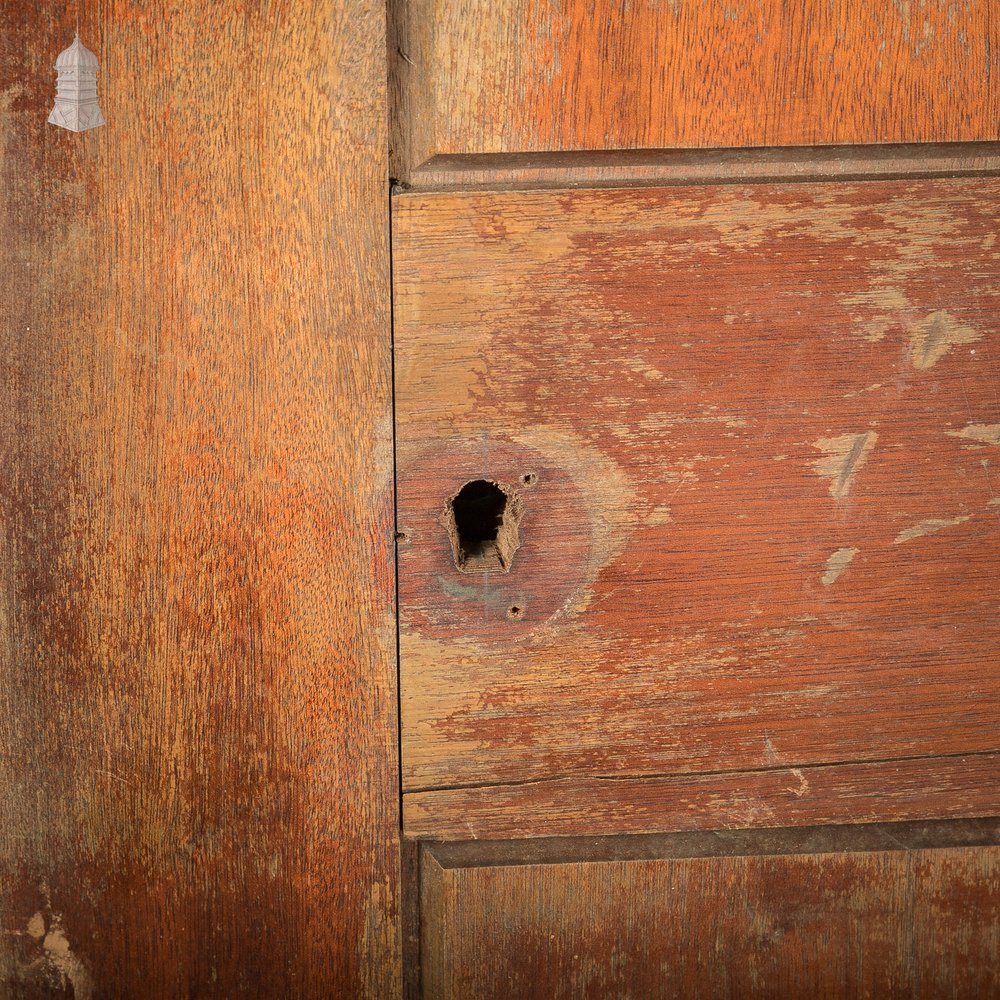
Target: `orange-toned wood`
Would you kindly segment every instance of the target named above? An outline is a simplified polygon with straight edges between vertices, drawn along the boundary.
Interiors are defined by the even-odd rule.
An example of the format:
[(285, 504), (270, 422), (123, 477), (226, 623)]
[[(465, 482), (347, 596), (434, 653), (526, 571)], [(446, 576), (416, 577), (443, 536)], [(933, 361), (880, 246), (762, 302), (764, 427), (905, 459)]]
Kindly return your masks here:
[(387, 997), (399, 991), (388, 273), (382, 7), (348, 0), (219, 4), (81, 3), (81, 37), (100, 57), (99, 89), (107, 126), (78, 136), (45, 124), (54, 91), (54, 58), (73, 38), (75, 5), (5, 1), (0, 9), (0, 848), (0, 995), (23, 997)]
[(1000, 935), (1000, 847), (908, 847), (907, 833), (891, 828), (864, 832), (858, 845), (817, 830), (810, 854), (768, 831), (736, 849), (707, 835), (701, 847), (685, 842), (676, 853), (664, 842), (664, 856), (619, 860), (621, 844), (616, 837), (609, 857), (546, 863), (532, 852), (519, 859), (515, 849), (470, 846), (458, 853), (425, 846), (422, 853), (422, 978), (425, 998), (479, 1000), (488, 998), (735, 997), (783, 998), (810, 995), (834, 998), (986, 997), (996, 994)]
[(408, 793), (404, 797), (404, 828), (408, 836), (445, 841), (647, 833), (665, 831), (738, 829), (765, 826), (791, 826), (973, 817), (1000, 814), (1000, 753), (965, 756), (787, 768), (750, 772), (692, 774), (658, 778), (558, 778), (505, 786), (487, 785)]
[(393, 95), (393, 170), (401, 180), (434, 156), (613, 149), (806, 145), (817, 143), (935, 142), (1000, 138), (1000, 24), (992, 0), (944, 0), (932, 3), (838, 0), (820, 4), (762, 0), (723, 4), (689, 0), (637, 0), (626, 7), (603, 0), (543, 0), (530, 6), (508, 0), (392, 0), (390, 12)]
[[(411, 790), (549, 779), (668, 775), (996, 751), (1000, 745), (1000, 521), (998, 459), (1000, 350), (1000, 181), (958, 180), (398, 196), (394, 215), (404, 788)], [(440, 513), (464, 481), (494, 479), (522, 498), (521, 543), (509, 573), (458, 573)]]

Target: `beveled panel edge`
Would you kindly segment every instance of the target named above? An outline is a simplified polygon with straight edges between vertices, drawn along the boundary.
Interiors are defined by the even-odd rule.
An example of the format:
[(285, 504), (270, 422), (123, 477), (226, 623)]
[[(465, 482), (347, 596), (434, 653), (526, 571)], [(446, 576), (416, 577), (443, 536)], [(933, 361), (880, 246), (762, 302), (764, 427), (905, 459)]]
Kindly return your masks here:
[(989, 847), (1000, 845), (1000, 816), (955, 820), (937, 820), (871, 824), (843, 824), (823, 826), (768, 828), (749, 830), (711, 830), (681, 833), (587, 837), (553, 837), (513, 840), (425, 843), (424, 850), (443, 869), (599, 862), (614, 862), (719, 857), (775, 856), (908, 851), (934, 849)]
[(499, 154), (455, 154), (434, 156), (412, 170), (406, 182), (394, 181), (393, 191), (397, 194), (407, 191), (499, 190), (511, 189), (685, 185), (692, 184), (883, 180), (892, 179), (1000, 175), (1000, 141), (981, 141), (975, 142), (694, 149), (602, 150)]

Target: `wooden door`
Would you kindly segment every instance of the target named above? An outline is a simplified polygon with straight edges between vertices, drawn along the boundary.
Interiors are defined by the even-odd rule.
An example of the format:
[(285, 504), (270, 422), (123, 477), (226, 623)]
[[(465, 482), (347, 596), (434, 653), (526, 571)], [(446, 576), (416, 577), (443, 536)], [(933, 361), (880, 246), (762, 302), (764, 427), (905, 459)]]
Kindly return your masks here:
[[(989, 996), (998, 993), (997, 486), (998, 30), (993, 0), (805, 4), (411, 0), (190, 4), (115, 0), (59, 6), (0, 0), (0, 804), (0, 997), (24, 998), (380, 997), (414, 996)], [(56, 55), (71, 41), (78, 14), (81, 38), (98, 55), (104, 127), (78, 136), (48, 125)]]
[(1000, 349), (997, 29), (988, 4), (779, 4), (467, 4), (406, 0), (394, 10), (393, 256), (403, 815), (408, 851), (408, 968), (414, 997), (842, 997), (991, 996), (1000, 993), (1000, 854), (995, 816), (1000, 814), (1000, 497), (998, 491)]

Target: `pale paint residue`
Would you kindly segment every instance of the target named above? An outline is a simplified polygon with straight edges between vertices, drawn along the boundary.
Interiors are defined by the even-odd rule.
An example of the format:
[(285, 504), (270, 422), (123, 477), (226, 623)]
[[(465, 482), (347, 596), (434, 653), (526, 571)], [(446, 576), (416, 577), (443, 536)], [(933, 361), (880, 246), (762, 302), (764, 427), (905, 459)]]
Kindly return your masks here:
[(932, 518), (923, 520), (911, 527), (900, 532), (894, 540), (894, 544), (900, 544), (916, 538), (934, 534), (946, 528), (955, 526), (969, 520), (972, 514), (949, 518)]
[(402, 630), (400, 637), (401, 688), (400, 721), (403, 742), (402, 775), (404, 788), (448, 782), (453, 773), (456, 760), (476, 761), (484, 759), (490, 751), (489, 743), (443, 728), (442, 721), (467, 706), (471, 690), (476, 692), (483, 703), (495, 685), (502, 654), (464, 638), (441, 640), (421, 635), (412, 628)]
[[(886, 200), (881, 206), (880, 215), (884, 225), (876, 226), (852, 223), (841, 227), (852, 244), (868, 246), (878, 253), (870, 265), (868, 288), (840, 296), (841, 302), (851, 310), (851, 319), (862, 337), (872, 342), (880, 341), (895, 327), (902, 328), (909, 339), (923, 342), (929, 320), (935, 315), (921, 319), (918, 308), (908, 294), (909, 286), (926, 272), (927, 261), (935, 258), (944, 243), (955, 252), (964, 252), (971, 258), (983, 251), (983, 238), (969, 229), (967, 223), (954, 208), (943, 202), (918, 202), (908, 194)], [(816, 200), (839, 216), (844, 212), (838, 194), (818, 195)], [(852, 237), (846, 233), (852, 224), (857, 228)], [(913, 356), (920, 360), (922, 353)]]
[(870, 342), (877, 342), (883, 339), (893, 325), (898, 325), (900, 321), (900, 313), (911, 305), (908, 298), (899, 288), (887, 287), (881, 287), (841, 297), (845, 305), (862, 307), (875, 310), (874, 314), (867, 317), (860, 313), (852, 314), (851, 320), (856, 323), (861, 336)]
[(945, 310), (939, 310), (929, 314), (924, 320), (915, 325), (911, 333), (911, 358), (914, 368), (921, 370), (929, 369), (953, 347), (972, 343), (981, 339), (981, 334), (968, 325), (962, 323)]
[(43, 914), (37, 911), (28, 921), (26, 931), (29, 936), (36, 940), (41, 940), (45, 935), (45, 923)]
[(625, 358), (625, 364), (630, 370), (639, 374), (649, 381), (663, 381), (666, 377), (661, 370), (651, 365), (644, 359), (640, 357)]
[(13, 932), (15, 936), (22, 933), (33, 940), (39, 950), (26, 962), (22, 963), (18, 975), (36, 986), (63, 993), (69, 985), (76, 1000), (92, 1000), (95, 994), (94, 982), (91, 975), (83, 963), (73, 952), (62, 924), (61, 914), (53, 914), (47, 926), (45, 915), (38, 910), (28, 919), (24, 932)]
[(825, 457), (813, 463), (814, 468), (818, 475), (830, 479), (830, 494), (838, 499), (844, 497), (849, 491), (854, 476), (866, 462), (877, 440), (878, 436), (875, 430), (861, 433), (852, 433), (816, 440), (814, 447), (825, 453)]
[(855, 398), (865, 393), (877, 391), (884, 387), (884, 383), (874, 383), (872, 384), (857, 390), (846, 393), (843, 396), (844, 399)]
[(810, 792), (810, 786), (801, 769), (797, 768), (793, 768), (790, 773), (797, 779), (799, 783), (798, 787), (790, 789), (795, 796), (800, 798)]
[(971, 424), (959, 431), (952, 431), (946, 432), (951, 436), (959, 437), (980, 443), (996, 445), (1000, 444), (1000, 423), (995, 424)]
[(667, 525), (673, 523), (673, 518), (669, 507), (664, 505), (655, 507), (645, 518), (645, 523), (650, 526), (656, 526)]
[(90, 1000), (94, 993), (93, 982), (89, 973), (78, 957), (73, 954), (67, 937), (61, 925), (60, 917), (56, 915), (43, 941), (43, 946), (51, 962), (73, 987), (75, 1000)]
[(822, 584), (826, 586), (833, 585), (858, 553), (859, 549), (851, 547), (843, 547), (832, 553), (826, 562), (826, 570), (821, 579)]
[[(748, 427), (747, 417), (732, 414), (705, 412), (698, 414), (678, 412), (654, 412), (637, 421), (635, 426), (643, 430), (657, 433), (667, 431), (678, 426), (697, 424), (720, 424), (728, 428), (738, 429)], [(621, 401), (624, 408), (632, 408), (635, 400), (625, 399)]]

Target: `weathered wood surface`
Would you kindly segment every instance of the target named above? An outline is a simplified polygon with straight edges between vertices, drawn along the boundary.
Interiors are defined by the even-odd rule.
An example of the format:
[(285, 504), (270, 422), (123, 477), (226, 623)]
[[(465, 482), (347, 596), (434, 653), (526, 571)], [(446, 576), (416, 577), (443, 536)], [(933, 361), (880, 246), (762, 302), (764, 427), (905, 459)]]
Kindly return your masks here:
[(772, 853), (725, 856), (710, 848), (707, 855), (544, 864), (533, 860), (487, 858), (477, 866), (474, 845), (464, 858), (441, 856), (431, 844), (422, 849), (422, 996), (436, 1000), (501, 998), (722, 997), (786, 998), (811, 995), (828, 998), (990, 997), (1000, 988), (1000, 847), (903, 849), (889, 837), (889, 848), (836, 848), (840, 853)]
[(384, 8), (362, 2), (82, 4), (81, 38), (98, 54), (105, 127), (78, 136), (45, 124), (54, 91), (54, 57), (73, 39), (74, 6), (3, 1), (0, 17), (0, 686), (0, 995), (22, 998), (398, 996), (397, 831), (386, 166)]
[(408, 836), (446, 841), (587, 835), (601, 836), (669, 831), (714, 830), (945, 818), (959, 819), (1000, 813), (1000, 753), (967, 756), (784, 768), (752, 772), (696, 774), (642, 778), (558, 778), (505, 786), (487, 785), (407, 793), (404, 797), (404, 828)]
[(475, 0), (391, 0), (390, 9), (394, 176), (402, 178), (435, 156), (580, 150), (803, 145), (824, 143), (941, 142), (1000, 138), (1000, 26), (993, 0), (943, 0), (931, 3), (842, 0), (799, 4), (776, 0), (708, 4), (700, 0), (638, 0), (624, 7), (609, 0)]
[[(401, 195), (394, 202), (403, 762), (406, 790), (567, 778), (665, 775), (990, 752), (1000, 748), (1000, 481), (997, 477), (1000, 357), (1000, 181), (956, 180), (584, 191)], [(522, 496), (521, 544), (508, 574), (458, 574), (440, 513), (464, 481), (494, 479)]]

